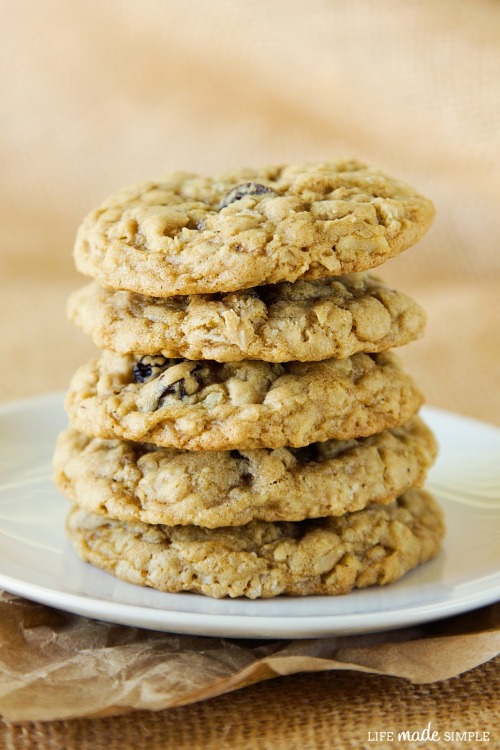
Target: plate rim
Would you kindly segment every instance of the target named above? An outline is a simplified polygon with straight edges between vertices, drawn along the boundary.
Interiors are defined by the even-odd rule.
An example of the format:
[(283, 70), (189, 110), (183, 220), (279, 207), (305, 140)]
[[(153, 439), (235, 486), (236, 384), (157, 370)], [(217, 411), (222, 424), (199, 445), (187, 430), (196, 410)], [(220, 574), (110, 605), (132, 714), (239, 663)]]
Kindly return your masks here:
[[(386, 609), (379, 611), (332, 614), (276, 615), (235, 613), (195, 612), (101, 599), (95, 596), (63, 590), (26, 581), (0, 572), (0, 587), (12, 593), (43, 604), (91, 618), (153, 630), (222, 637), (281, 638), (288, 639), (326, 637), (347, 633), (355, 634), (397, 629), (454, 616), (492, 603), (500, 599), (500, 570), (472, 580), (464, 582), (463, 586), (476, 586), (478, 581), (483, 581), (483, 586), (464, 595), (435, 602), (422, 602), (396, 609)], [(64, 403), (65, 391), (55, 391), (0, 403), (0, 417), (37, 406), (41, 409), (59, 408)], [(493, 424), (465, 415), (425, 404), (422, 410), (423, 416), (433, 414), (437, 417), (468, 424), (472, 427), (491, 431), (500, 437), (500, 428)], [(78, 560), (82, 566), (91, 566)]]
[[(102, 600), (94, 597), (51, 589), (35, 584), (23, 582), (0, 573), (0, 587), (12, 580), (13, 586), (4, 590), (36, 602), (90, 618), (118, 624), (130, 625), (156, 631), (224, 637), (230, 631), (232, 637), (263, 639), (273, 637), (286, 639), (332, 637), (343, 634), (373, 633), (398, 629), (443, 619), (495, 603), (499, 599), (500, 573), (486, 576), (482, 579), (498, 579), (496, 584), (478, 594), (441, 603), (439, 607), (422, 604), (396, 611), (388, 610), (351, 614), (327, 615), (279, 616), (187, 612), (183, 610), (162, 609), (127, 603)], [(161, 626), (160, 618), (167, 615), (170, 624), (176, 625), (175, 631)], [(96, 616), (95, 602), (102, 604), (106, 608)], [(297, 623), (304, 625), (307, 620), (307, 627), (297, 630)], [(113, 615), (120, 613), (122, 617), (117, 621)], [(405, 612), (406, 617), (393, 618)], [(352, 627), (353, 617), (358, 622)], [(251, 625), (259, 625), (256, 631)], [(224, 628), (226, 632), (221, 634), (220, 628)], [(200, 621), (200, 627), (193, 620)], [(428, 617), (430, 609), (433, 615)], [(265, 629), (267, 634), (261, 633)]]

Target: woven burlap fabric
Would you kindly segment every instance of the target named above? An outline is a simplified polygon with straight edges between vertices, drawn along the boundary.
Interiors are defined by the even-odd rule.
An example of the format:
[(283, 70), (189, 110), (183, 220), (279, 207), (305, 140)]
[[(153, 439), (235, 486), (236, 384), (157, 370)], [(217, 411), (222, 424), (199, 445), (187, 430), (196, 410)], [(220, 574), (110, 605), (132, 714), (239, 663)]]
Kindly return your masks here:
[[(497, 748), (500, 741), (500, 709), (498, 698), (500, 687), (500, 658), (456, 678), (431, 685), (415, 686), (394, 678), (343, 672), (295, 675), (248, 687), (238, 692), (193, 705), (155, 713), (142, 712), (115, 718), (17, 725), (0, 724), (3, 734), (3, 747), (9, 750), (102, 750), (121, 750), (131, 747), (152, 750), (203, 748), (207, 750), (231, 750), (238, 747), (248, 750), (366, 750), (373, 748), (384, 750), (445, 747), (451, 750), (482, 747)], [(440, 733), (441, 742), (371, 741), (377, 732), (422, 731), (431, 722), (431, 731)], [(446, 741), (445, 732), (489, 733), (489, 742), (479, 742), (476, 738), (465, 741), (456, 737)]]
[[(434, 199), (437, 209), (436, 223), (421, 244), (383, 267), (383, 276), (416, 298), (430, 313), (426, 337), (401, 353), (431, 404), (500, 424), (499, 350), (500, 242), (500, 3), (496, 0), (378, 0), (308, 0), (255, 0), (251, 3), (157, 0), (103, 0), (98, 3), (21, 0), (3, 5), (0, 55), (2, 114), (0, 121), (0, 336), (3, 364), (0, 370), (0, 399), (7, 400), (66, 388), (71, 374), (93, 351), (92, 345), (64, 320), (64, 300), (81, 282), (72, 267), (71, 250), (76, 227), (84, 213), (117, 187), (177, 168), (211, 172), (239, 165), (323, 159), (337, 155), (357, 156), (406, 180)], [(270, 681), (200, 704), (149, 715), (144, 713), (110, 719), (5, 726), (1, 741), (6, 748), (60, 748), (197, 747), (320, 748), (363, 747), (367, 729), (419, 728), (432, 719), (440, 730), (493, 730), (498, 723), (498, 665), (498, 661), (437, 685), (412, 686), (401, 680), (349, 673), (301, 675)], [(474, 747), (460, 742), (445, 747)]]
[(384, 266), (383, 276), (417, 298), (430, 311), (426, 339), (405, 349), (404, 356), (432, 404), (493, 421), (500, 421), (497, 306), (500, 289), (500, 98), (497, 91), (500, 66), (500, 4), (495, 0), (391, 0), (343, 2), (336, 0), (255, 0), (251, 3), (141, 0), (104, 0), (98, 3), (24, 0), (3, 7), (0, 53), (2, 116), (0, 123), (0, 250), (1, 256), (0, 331), (3, 359), (10, 363), (0, 371), (0, 394), (4, 399), (66, 388), (72, 372), (91, 354), (91, 344), (64, 321), (65, 297), (82, 282), (72, 268), (71, 251), (75, 230), (84, 213), (118, 187), (178, 168), (210, 173), (239, 165), (325, 159), (337, 155), (356, 156), (405, 179), (433, 198), (438, 211), (434, 227), (418, 247)]

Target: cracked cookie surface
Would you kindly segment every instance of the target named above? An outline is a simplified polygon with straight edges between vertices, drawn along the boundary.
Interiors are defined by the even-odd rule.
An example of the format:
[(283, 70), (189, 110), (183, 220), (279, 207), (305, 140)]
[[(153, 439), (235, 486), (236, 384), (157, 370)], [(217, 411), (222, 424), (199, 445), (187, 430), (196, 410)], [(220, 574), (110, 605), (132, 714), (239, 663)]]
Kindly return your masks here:
[(390, 503), (409, 488), (422, 485), (428, 469), (435, 459), (437, 447), (433, 435), (420, 418), (415, 417), (403, 427), (385, 431), (370, 437), (347, 441), (328, 441), (297, 449), (283, 448), (268, 450), (211, 452), (203, 451), (182, 451), (126, 441), (89, 438), (71, 428), (60, 434), (54, 459), (56, 483), (69, 499), (86, 510), (121, 520), (170, 525), (197, 525), (209, 528), (244, 525), (252, 520), (279, 521), (295, 521), (356, 511), (371, 503)]
[(374, 268), (416, 243), (430, 226), (434, 213), (432, 202), (405, 184), (355, 160), (237, 170), (212, 178), (186, 173), (176, 173), (161, 180), (147, 182), (115, 194), (87, 216), (78, 230), (74, 253), (77, 270), (97, 279), (102, 285), (159, 297), (232, 291), (271, 283), (338, 276)]
[(98, 347), (120, 353), (161, 354), (169, 358), (212, 359), (221, 362), (257, 359), (269, 362), (315, 361), (331, 357), (344, 358), (358, 352), (377, 352), (409, 343), (422, 335), (425, 323), (425, 314), (418, 304), (406, 295), (385, 285), (368, 274), (353, 274), (340, 278), (268, 285), (221, 295), (196, 295), (180, 297), (158, 298), (104, 288), (93, 282), (72, 294), (68, 303), (69, 318), (91, 336)]
[(101, 358), (81, 367), (73, 377), (66, 401), (66, 408), (74, 427), (87, 435), (109, 439), (115, 437), (190, 450), (217, 450), (299, 447), (330, 439), (346, 439), (361, 437), (402, 425), (417, 412), (424, 398), (392, 353), (369, 354), (359, 353), (343, 360), (331, 359), (309, 363), (290, 362), (281, 364), (252, 361), (222, 364), (211, 361), (173, 360), (158, 356), (121, 355), (105, 351)]
[(245, 526), (209, 529), (192, 526), (151, 525), (112, 520), (102, 515), (95, 515), (76, 507), (69, 512), (66, 531), (79, 557), (128, 582), (170, 592), (191, 591), (217, 598), (228, 597), (268, 598), (280, 595), (335, 595), (348, 593), (354, 588), (388, 584), (398, 579), (411, 569), (437, 555), (444, 532), (443, 513), (429, 494), (421, 490), (411, 489), (389, 506), (374, 505), (359, 511), (338, 516), (295, 522), (277, 522), (253, 521)]

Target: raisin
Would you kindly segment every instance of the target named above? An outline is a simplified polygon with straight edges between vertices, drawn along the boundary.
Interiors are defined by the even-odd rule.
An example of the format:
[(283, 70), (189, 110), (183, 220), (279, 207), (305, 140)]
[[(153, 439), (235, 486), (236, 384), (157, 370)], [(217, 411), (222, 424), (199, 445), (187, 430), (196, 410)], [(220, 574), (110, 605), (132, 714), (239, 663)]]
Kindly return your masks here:
[(250, 182), (237, 186), (227, 193), (221, 201), (219, 207), (220, 210), (228, 206), (232, 203), (248, 195), (261, 195), (261, 194), (273, 192), (274, 191), (270, 188), (258, 183)]
[(138, 361), (134, 366), (133, 373), (135, 382), (143, 383), (149, 378), (150, 378), (152, 373), (152, 369), (151, 365)]
[(134, 381), (138, 383), (145, 383), (161, 374), (168, 364), (168, 359), (160, 355), (156, 356), (145, 355), (134, 365), (133, 372)]
[(237, 450), (231, 450), (230, 453), (230, 457), (234, 459), (241, 459), (246, 461), (250, 460), (239, 451)]
[(191, 375), (200, 386), (202, 384), (203, 376), (203, 367), (201, 364), (197, 364), (191, 372)]
[[(246, 485), (251, 484), (254, 479), (253, 474), (248, 471), (244, 471), (241, 473), (240, 480), (241, 484)], [(232, 450), (229, 452), (232, 459), (244, 461), (249, 465), (249, 458), (237, 450)], [(246, 469), (245, 464), (240, 465), (240, 470), (244, 465)]]
[(187, 394), (184, 383), (184, 379), (179, 379), (165, 388), (160, 395), (160, 399), (164, 398), (167, 394), (175, 394), (179, 398), (184, 398)]

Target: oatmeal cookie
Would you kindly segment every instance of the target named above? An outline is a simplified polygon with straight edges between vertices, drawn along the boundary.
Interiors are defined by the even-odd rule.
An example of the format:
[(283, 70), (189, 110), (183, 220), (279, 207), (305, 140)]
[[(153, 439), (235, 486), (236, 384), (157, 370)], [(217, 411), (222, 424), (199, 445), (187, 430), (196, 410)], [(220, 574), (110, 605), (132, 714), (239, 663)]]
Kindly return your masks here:
[(433, 435), (420, 418), (415, 417), (403, 427), (348, 441), (328, 441), (301, 448), (260, 449), (252, 451), (183, 451), (127, 441), (89, 438), (71, 428), (60, 434), (54, 460), (56, 483), (68, 498), (86, 510), (121, 520), (170, 525), (197, 525), (209, 528), (243, 525), (253, 520), (278, 521), (298, 521), (307, 518), (336, 515), (359, 510), (371, 503), (388, 504), (412, 486), (421, 486), (436, 455), (437, 448)]
[(172, 360), (161, 356), (121, 355), (106, 351), (99, 360), (93, 360), (79, 369), (73, 377), (66, 401), (66, 407), (73, 426), (87, 435), (109, 439), (116, 437), (163, 446), (192, 450), (216, 450), (299, 447), (330, 439), (347, 439), (361, 437), (402, 425), (419, 410), (423, 398), (410, 376), (405, 373), (392, 353), (369, 354), (359, 353), (342, 360), (330, 359), (309, 363), (292, 362), (277, 364), (248, 360), (235, 363), (217, 363), (213, 361)]
[(186, 173), (175, 173), (160, 180), (147, 182), (115, 194), (87, 216), (78, 230), (74, 252), (77, 270), (97, 279), (102, 285), (159, 297), (233, 291), (270, 283), (337, 276), (374, 268), (417, 242), (431, 224), (434, 212), (432, 202), (405, 184), (356, 161), (344, 161), (238, 170), (212, 178)]
[(104, 288), (93, 282), (72, 294), (68, 303), (69, 318), (91, 336), (98, 347), (122, 353), (159, 354), (169, 358), (208, 359), (225, 362), (255, 359), (271, 362), (302, 361), (316, 361), (330, 357), (344, 358), (360, 351), (373, 353), (409, 343), (422, 335), (425, 323), (425, 315), (421, 307), (408, 296), (387, 286), (368, 274), (353, 274), (339, 278), (267, 285), (225, 294), (158, 298)]
[(388, 584), (398, 579), (411, 569), (437, 555), (444, 532), (443, 514), (430, 495), (422, 490), (411, 489), (389, 506), (372, 505), (362, 510), (340, 516), (293, 522), (277, 522), (253, 521), (245, 526), (208, 529), (195, 526), (170, 526), (118, 521), (74, 507), (68, 515), (67, 530), (71, 541), (80, 558), (128, 582), (169, 592), (192, 591), (216, 598), (229, 597), (267, 598), (281, 595), (336, 595), (348, 593), (354, 588)]

